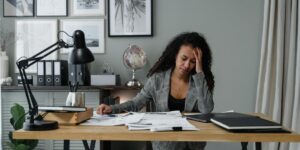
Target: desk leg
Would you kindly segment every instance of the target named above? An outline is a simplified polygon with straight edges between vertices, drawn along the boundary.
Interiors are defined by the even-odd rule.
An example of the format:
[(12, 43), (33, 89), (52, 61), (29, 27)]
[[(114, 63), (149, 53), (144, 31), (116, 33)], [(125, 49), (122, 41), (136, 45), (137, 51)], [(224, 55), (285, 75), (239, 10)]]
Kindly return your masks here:
[(95, 140), (91, 140), (90, 147), (88, 144), (87, 140), (82, 140), (83, 144), (84, 144), (85, 150), (94, 150), (95, 148), (95, 143), (96, 141)]
[(261, 150), (262, 148), (262, 143), (260, 142), (255, 142), (255, 144), (256, 150)]
[(111, 141), (100, 141), (100, 146), (101, 144), (100, 148), (101, 146), (101, 150), (111, 150)]
[(242, 148), (242, 150), (247, 150), (248, 142), (241, 142)]
[(64, 150), (69, 150), (70, 140), (64, 140)]

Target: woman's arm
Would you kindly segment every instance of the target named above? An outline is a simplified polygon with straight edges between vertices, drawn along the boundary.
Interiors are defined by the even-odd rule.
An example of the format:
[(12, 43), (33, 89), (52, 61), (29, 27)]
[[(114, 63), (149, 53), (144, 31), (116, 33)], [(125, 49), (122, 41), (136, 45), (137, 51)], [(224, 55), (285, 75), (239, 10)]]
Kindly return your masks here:
[(154, 83), (154, 75), (148, 79), (145, 85), (137, 95), (132, 100), (128, 100), (127, 102), (120, 104), (113, 105), (111, 106), (112, 110), (112, 113), (119, 113), (125, 111), (138, 111), (141, 109), (146, 105), (147, 101), (149, 101), (153, 99), (153, 93)]
[(198, 92), (197, 93), (197, 94), (199, 98), (197, 103), (198, 105), (198, 110), (202, 113), (209, 113), (213, 110), (214, 106), (213, 97), (212, 93), (209, 91), (206, 80), (205, 81), (205, 76), (203, 72), (199, 72), (201, 73), (197, 73), (192, 76), (193, 80), (195, 84), (195, 86)]

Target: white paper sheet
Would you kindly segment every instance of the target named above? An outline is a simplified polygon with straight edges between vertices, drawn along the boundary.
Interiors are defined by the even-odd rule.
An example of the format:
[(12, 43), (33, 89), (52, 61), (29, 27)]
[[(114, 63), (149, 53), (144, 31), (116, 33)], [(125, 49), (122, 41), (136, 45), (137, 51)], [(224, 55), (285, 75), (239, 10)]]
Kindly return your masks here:
[(111, 126), (124, 125), (130, 123), (134, 123), (138, 122), (143, 118), (144, 114), (142, 113), (137, 113), (131, 114), (133, 113), (128, 114), (110, 115), (99, 115), (94, 112), (94, 114), (92, 118), (83, 123), (80, 124), (83, 125), (90, 125), (107, 126)]
[(94, 112), (94, 113), (93, 117), (89, 120), (81, 124), (82, 125), (90, 125), (107, 126), (111, 126), (124, 125), (128, 126), (128, 130), (140, 130), (161, 131), (186, 130), (200, 130), (188, 122), (186, 118), (182, 118), (181, 112), (177, 111), (172, 111), (170, 112), (158, 112), (142, 113), (132, 112), (124, 114), (114, 115), (99, 115)]

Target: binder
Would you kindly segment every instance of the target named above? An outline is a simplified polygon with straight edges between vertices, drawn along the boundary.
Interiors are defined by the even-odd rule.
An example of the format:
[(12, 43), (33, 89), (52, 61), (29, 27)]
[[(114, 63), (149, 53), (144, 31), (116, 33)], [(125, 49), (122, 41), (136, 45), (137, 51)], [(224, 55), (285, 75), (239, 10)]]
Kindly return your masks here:
[(37, 85), (40, 86), (44, 86), (45, 84), (45, 61), (43, 60), (39, 61), (37, 63)]
[(51, 60), (46, 60), (45, 63), (45, 85), (48, 86), (52, 86), (54, 85), (53, 78), (53, 61)]
[(54, 71), (54, 76), (53, 74), (54, 81), (54, 85), (57, 86), (67, 85), (68, 83), (68, 62), (65, 60), (56, 60), (53, 62), (54, 68), (53, 67)]

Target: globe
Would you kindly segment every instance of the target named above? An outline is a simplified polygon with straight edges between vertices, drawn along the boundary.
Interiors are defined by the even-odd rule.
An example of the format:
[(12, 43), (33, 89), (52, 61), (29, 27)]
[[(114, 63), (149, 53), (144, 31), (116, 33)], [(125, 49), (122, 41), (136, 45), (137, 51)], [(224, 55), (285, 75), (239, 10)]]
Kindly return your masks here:
[(146, 54), (143, 49), (136, 45), (130, 45), (125, 51), (123, 55), (123, 62), (126, 67), (130, 69), (136, 70), (142, 68), (146, 63)]
[(129, 69), (131, 69), (132, 73), (132, 79), (126, 83), (126, 86), (131, 87), (140, 87), (142, 86), (141, 82), (138, 81), (135, 77), (135, 71), (142, 68), (146, 63), (146, 54), (144, 50), (138, 46), (136, 45), (129, 45), (129, 47), (124, 51), (123, 58), (123, 62), (125, 66)]

